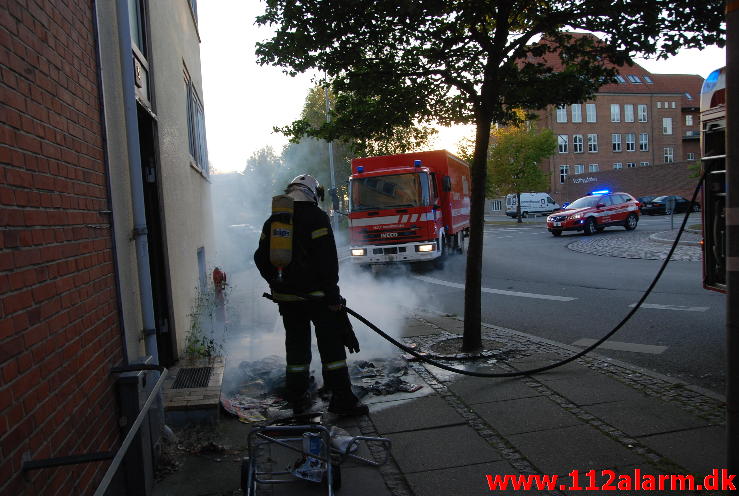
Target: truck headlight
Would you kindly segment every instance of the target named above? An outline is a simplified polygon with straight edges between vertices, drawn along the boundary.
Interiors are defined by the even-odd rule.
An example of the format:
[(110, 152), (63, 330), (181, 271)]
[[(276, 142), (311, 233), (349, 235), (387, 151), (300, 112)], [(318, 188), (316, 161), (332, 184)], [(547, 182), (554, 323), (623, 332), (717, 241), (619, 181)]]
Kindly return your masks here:
[(430, 252), (434, 251), (435, 245), (433, 244), (425, 244), (421, 245), (416, 245), (415, 248), (417, 252)]
[(351, 255), (354, 256), (365, 256), (366, 254), (366, 249), (362, 248), (358, 249), (351, 249)]

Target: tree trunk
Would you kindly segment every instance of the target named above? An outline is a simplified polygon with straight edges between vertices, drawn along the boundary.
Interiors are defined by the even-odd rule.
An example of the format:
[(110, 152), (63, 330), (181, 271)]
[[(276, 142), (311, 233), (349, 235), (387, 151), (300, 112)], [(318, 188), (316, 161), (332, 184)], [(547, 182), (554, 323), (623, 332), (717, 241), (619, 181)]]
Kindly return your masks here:
[(471, 186), (472, 190), (470, 216), (470, 237), (468, 245), (466, 272), (464, 326), (462, 352), (468, 352), (478, 351), (482, 348), (481, 335), (481, 282), (484, 226), (484, 210), (487, 169), (487, 159), (491, 125), (489, 119), (478, 117), (477, 122), (475, 148), (471, 168)]
[(516, 192), (517, 206), (517, 221), (518, 223), (522, 223), (521, 204), (521, 196), (520, 192)]

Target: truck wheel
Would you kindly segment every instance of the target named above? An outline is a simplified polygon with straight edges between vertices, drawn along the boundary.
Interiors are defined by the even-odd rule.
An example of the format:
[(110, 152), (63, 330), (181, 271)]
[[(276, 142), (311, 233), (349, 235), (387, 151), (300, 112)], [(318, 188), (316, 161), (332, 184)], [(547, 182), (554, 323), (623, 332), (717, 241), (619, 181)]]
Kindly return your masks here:
[(589, 217), (586, 221), (584, 227), (584, 234), (589, 236), (590, 235), (594, 234), (596, 231), (596, 223), (594, 218), (593, 217)]
[(456, 253), (460, 254), (464, 254), (465, 248), (464, 232), (463, 231), (459, 231), (455, 237), (455, 249)]
[(443, 270), (447, 254), (447, 245), (446, 247), (447, 239), (443, 234), (438, 243), (439, 248), (440, 256), (433, 260), (433, 264), (434, 268)]

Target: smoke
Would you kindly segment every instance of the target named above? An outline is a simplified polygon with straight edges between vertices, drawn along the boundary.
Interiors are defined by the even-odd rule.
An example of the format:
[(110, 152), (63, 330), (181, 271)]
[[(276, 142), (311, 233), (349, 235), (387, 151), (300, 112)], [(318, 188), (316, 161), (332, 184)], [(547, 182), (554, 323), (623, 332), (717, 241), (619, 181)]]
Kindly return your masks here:
[[(224, 378), (224, 391), (239, 380), (239, 365), (273, 355), (284, 358), (284, 330), (277, 306), (262, 296), (269, 288), (254, 266), (253, 254), (257, 247), (263, 223), (270, 216), (272, 196), (282, 193), (285, 186), (281, 178), (295, 175), (306, 158), (293, 149), (288, 163), (274, 165), (272, 156), (269, 167), (286, 168), (282, 170), (269, 169), (271, 180), (264, 178), (265, 168), (253, 162), (243, 173), (213, 174), (212, 179), (213, 216), (216, 235), (215, 253), (209, 262), (220, 267), (228, 276), (228, 285), (225, 312), (225, 341), (222, 346), (226, 357), (226, 368)], [(421, 292), (423, 287), (411, 277), (407, 266), (392, 266), (379, 271), (363, 270), (353, 266), (348, 260), (340, 265), (340, 288), (350, 307), (396, 338), (400, 337), (406, 320), (420, 303), (428, 299), (428, 295)], [(361, 353), (348, 356), (349, 360), (383, 358), (400, 352), (364, 325), (351, 317), (360, 345)], [(348, 256), (348, 243), (347, 216), (335, 213), (338, 225), (335, 235), (340, 260)], [(319, 379), (321, 366), (314, 336), (311, 368)], [(346, 179), (337, 178), (337, 183)]]

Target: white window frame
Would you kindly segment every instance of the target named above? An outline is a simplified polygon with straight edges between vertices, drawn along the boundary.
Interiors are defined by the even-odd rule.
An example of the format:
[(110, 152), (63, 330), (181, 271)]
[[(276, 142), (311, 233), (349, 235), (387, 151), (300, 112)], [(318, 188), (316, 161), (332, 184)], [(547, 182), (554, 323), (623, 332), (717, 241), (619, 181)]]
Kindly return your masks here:
[(621, 152), (622, 150), (621, 143), (622, 139), (621, 138), (621, 134), (617, 133), (613, 133), (612, 136), (612, 151), (615, 152)]
[(687, 115), (685, 115), (685, 125), (688, 126), (693, 126), (693, 115), (689, 114)]
[(634, 105), (632, 104), (624, 104), (624, 122), (634, 122)]
[(695, 152), (688, 152), (687, 155), (687, 160), (692, 161), (696, 160), (696, 156)]
[(565, 105), (561, 105), (563, 106), (557, 106), (556, 109), (556, 122), (561, 123), (567, 123), (567, 110)]
[(673, 133), (672, 117), (663, 117), (662, 120), (662, 124), (663, 134), (666, 135), (672, 135)]
[(186, 102), (188, 143), (191, 160), (196, 167), (200, 169), (205, 176), (209, 175), (208, 161), (207, 142), (205, 128), (204, 109), (202, 101), (186, 68), (184, 68), (184, 80), (186, 92)]
[(676, 102), (674, 101), (672, 101), (670, 106), (673, 109), (677, 108), (676, 107)]
[(568, 147), (569, 135), (558, 135), (558, 152), (562, 154), (567, 153), (568, 153)]
[(639, 163), (640, 167), (646, 167), (650, 166), (650, 162), (646, 161), (643, 161)]
[(664, 147), (663, 152), (664, 163), (673, 163), (674, 161), (674, 148), (672, 147)]
[(584, 148), (583, 135), (576, 134), (578, 135), (573, 135), (573, 153), (583, 153)]
[(621, 170), (623, 169), (623, 165), (621, 162), (617, 162), (613, 164), (613, 169), (616, 170)]
[(597, 134), (588, 134), (588, 152), (591, 153), (597, 153), (598, 151), (598, 143)]
[(626, 164), (627, 168), (636, 168), (636, 163), (634, 162), (627, 162)]
[(581, 123), (582, 121), (582, 105), (580, 104), (572, 104), (571, 107), (571, 114), (572, 122), (575, 123)]
[(569, 165), (560, 165), (560, 184), (565, 184), (566, 180), (569, 175)]
[(611, 122), (620, 122), (620, 105), (618, 104), (611, 104), (610, 107)]
[(638, 114), (638, 121), (641, 122), (647, 122), (648, 120), (648, 111), (647, 113), (648, 106), (645, 104), (638, 104), (637, 108)]
[(662, 102), (660, 101), (659, 100), (656, 104), (658, 109), (661, 109), (662, 107)]
[(584, 165), (582, 164), (575, 164), (574, 167), (574, 175), (579, 175), (584, 173)]
[(597, 122), (597, 112), (596, 105), (593, 103), (587, 103), (586, 106), (586, 122)]
[(596, 162), (596, 164), (589, 164), (588, 168), (588, 172), (592, 173), (599, 172), (599, 166)]
[(649, 137), (648, 133), (640, 133), (639, 142), (639, 151), (648, 151), (649, 149)]
[(626, 136), (626, 150), (627, 152), (631, 152), (636, 151), (636, 137), (635, 133), (627, 133)]

